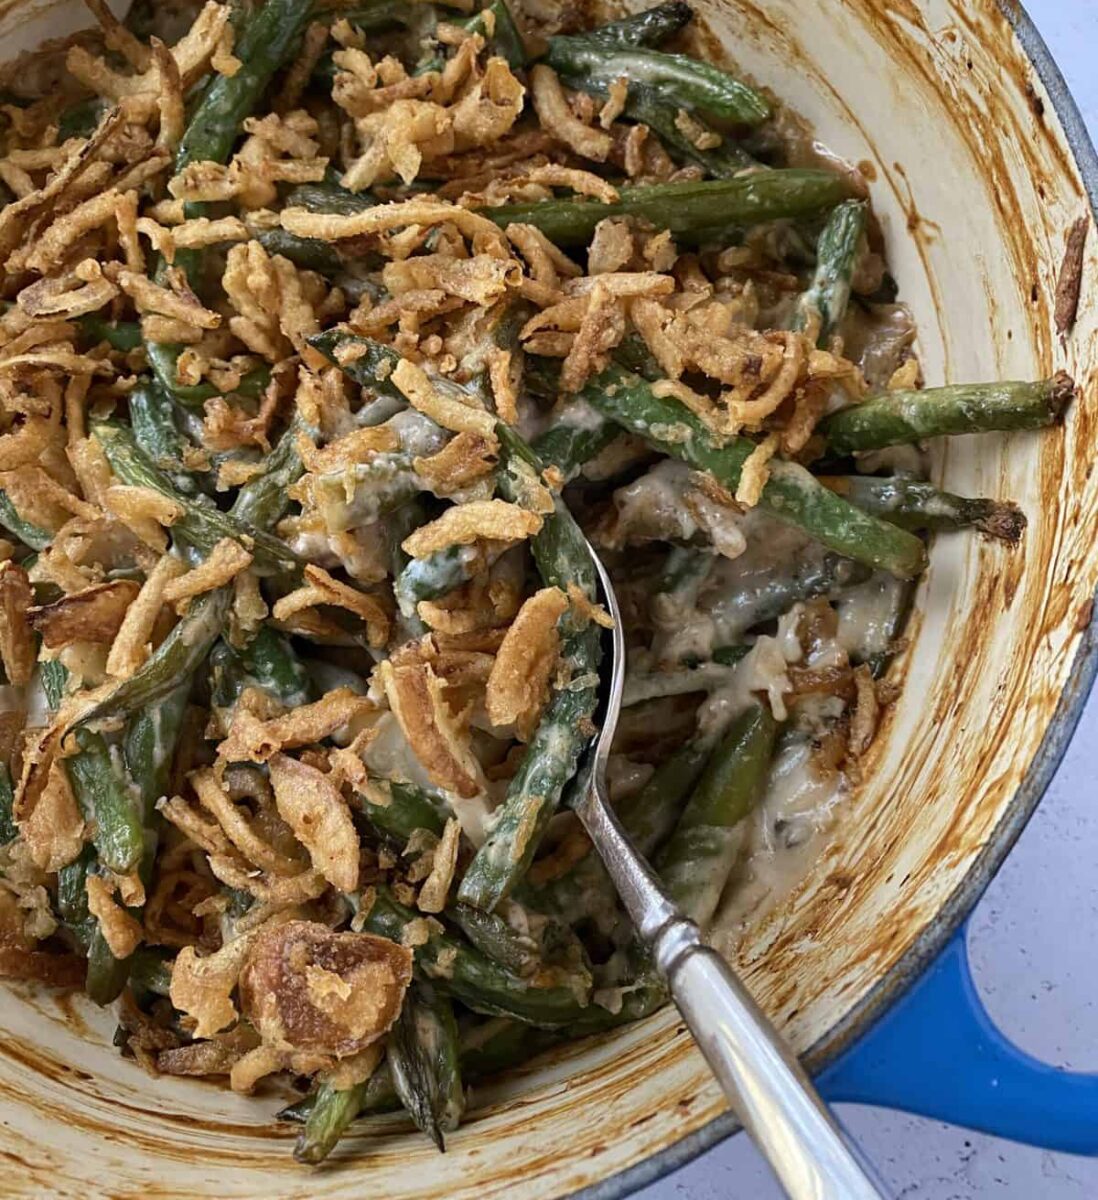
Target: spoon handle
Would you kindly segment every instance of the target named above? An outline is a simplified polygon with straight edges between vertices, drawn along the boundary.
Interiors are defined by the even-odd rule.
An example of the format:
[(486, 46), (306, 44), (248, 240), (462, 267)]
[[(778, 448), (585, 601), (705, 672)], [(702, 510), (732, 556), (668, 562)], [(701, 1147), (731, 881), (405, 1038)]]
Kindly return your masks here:
[(788, 1046), (764, 1016), (746, 988), (722, 957), (702, 941), (696, 924), (681, 917), (666, 924), (651, 942), (655, 960), (688, 1027), (744, 1128), (761, 1151), (792, 1200), (880, 1200), (881, 1194)]
[(637, 854), (602, 794), (598, 770), (576, 810), (600, 854), (643, 941), (647, 943), (685, 1021), (741, 1123), (770, 1164), (791, 1200), (881, 1200), (883, 1193), (873, 1182), (795, 1057), (724, 959), (704, 943), (697, 926), (677, 909), (646, 862)]

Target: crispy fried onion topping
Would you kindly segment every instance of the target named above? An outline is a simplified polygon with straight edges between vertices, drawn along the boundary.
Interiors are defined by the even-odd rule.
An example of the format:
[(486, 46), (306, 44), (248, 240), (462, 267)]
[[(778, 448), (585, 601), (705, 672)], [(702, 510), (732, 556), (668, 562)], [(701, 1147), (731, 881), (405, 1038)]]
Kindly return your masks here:
[[(170, 988), (170, 999), (175, 1008), (194, 1020), (193, 1034), (197, 1038), (208, 1038), (233, 1024), (239, 1017), (232, 996), (251, 947), (266, 927), (260, 927), (244, 933), (224, 945), (214, 953), (201, 957), (193, 946), (181, 949), (173, 964)], [(277, 925), (278, 917), (271, 921)]]
[(130, 580), (119, 580), (95, 586), (65, 596), (51, 604), (29, 609), (31, 626), (41, 635), (43, 645), (51, 649), (58, 649), (77, 641), (111, 644), (115, 640), (130, 605), (139, 593), (139, 585)]
[(272, 614), (276, 620), (285, 621), (317, 606), (331, 606), (344, 609), (359, 617), (366, 625), (369, 642), (373, 646), (384, 645), (388, 637), (390, 623), (388, 614), (376, 598), (337, 580), (321, 567), (311, 564), (304, 568), (305, 585), (281, 598), (274, 606)]
[(14, 795), (13, 814), (32, 861), (43, 871), (53, 872), (73, 861), (82, 850), (86, 826), (77, 805), (63, 761), (59, 756), (62, 730), (58, 723), (39, 732), (24, 748), (22, 773)]
[(508, 541), (522, 541), (539, 533), (543, 523), (542, 516), (503, 500), (489, 500), (451, 506), (439, 518), (420, 527), (401, 544), (404, 551), (415, 558), (423, 558), (439, 550), (456, 545), (469, 545), (480, 539)]
[(284, 714), (265, 721), (259, 719), (244, 706), (238, 705), (231, 723), (228, 735), (218, 748), (218, 756), (229, 762), (267, 762), (276, 752), (320, 742), (342, 730), (350, 731), (378, 707), (370, 700), (346, 688), (336, 688), (314, 703), (297, 707)]
[(279, 814), (309, 852), (314, 868), (340, 891), (351, 892), (357, 887), (359, 875), (359, 840), (348, 805), (336, 783), (325, 773), (312, 766), (277, 752), (269, 761), (270, 777)]
[(414, 659), (394, 665), (390, 660), (379, 664), (377, 674), (399, 725), (412, 750), (432, 781), (437, 785), (465, 798), (472, 798), (485, 790), (482, 771), (467, 738), (452, 715), (445, 701), (442, 682), (428, 663)]
[(89, 874), (86, 879), (88, 910), (97, 920), (105, 941), (114, 957), (122, 961), (131, 955), (144, 938), (141, 923), (114, 899), (114, 889), (110, 881), (99, 875)]
[(312, 1071), (358, 1054), (377, 1042), (395, 1023), (412, 976), (412, 951), (391, 941), (365, 933), (335, 932), (317, 922), (294, 920), (279, 926), (265, 928), (250, 939), (239, 981), (241, 1010), (259, 1034), (268, 1056), (265, 1061)]
[(549, 695), (549, 683), (558, 662), (560, 644), (558, 622), (569, 606), (568, 597), (559, 588), (547, 586), (525, 601), (504, 637), (488, 679), (485, 696), (487, 714), (497, 728), (513, 725), (520, 739), (527, 740), (535, 727)]

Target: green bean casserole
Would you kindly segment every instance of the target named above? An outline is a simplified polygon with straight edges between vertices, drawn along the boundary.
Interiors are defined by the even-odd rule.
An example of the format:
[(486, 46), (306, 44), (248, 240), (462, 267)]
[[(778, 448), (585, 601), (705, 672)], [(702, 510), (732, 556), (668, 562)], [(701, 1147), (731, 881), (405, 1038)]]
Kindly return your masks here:
[(469, 1086), (555, 1045), (648, 1015), (667, 999), (568, 803), (595, 729), (604, 625), (585, 535), (612, 568), (626, 623), (630, 667), (610, 781), (616, 813), (678, 902), (732, 955), (748, 920), (789, 893), (819, 853), (899, 683), (888, 676), (932, 531), (961, 530), (1016, 543), (1026, 520), (1011, 502), (949, 495), (926, 481), (925, 438), (1056, 424), (1075, 390), (1070, 378), (923, 389), (910, 314), (898, 299), (862, 174), (828, 154), (775, 98), (703, 59), (690, 5), (678, 0), (599, 26), (565, 6), (492, 0), (138, 2), (123, 23), (104, 0), (86, 0), (88, 28), (7, 66), (0, 87), (0, 648), (0, 975), (117, 1006), (116, 1046), (153, 1076), (215, 1076), (302, 1126), (295, 1156), (318, 1164), (360, 1115), (401, 1107), (441, 1148), (466, 1107)]

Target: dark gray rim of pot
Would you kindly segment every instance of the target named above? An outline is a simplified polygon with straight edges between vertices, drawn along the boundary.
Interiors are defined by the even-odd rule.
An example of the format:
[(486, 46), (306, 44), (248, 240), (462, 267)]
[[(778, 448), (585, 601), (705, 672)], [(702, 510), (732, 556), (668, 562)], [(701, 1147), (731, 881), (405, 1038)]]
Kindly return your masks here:
[[(976, 904), (1012, 848), (1042, 798), (1072, 738), (1098, 671), (1098, 602), (1075, 657), (1072, 672), (1042, 742), (1011, 803), (984, 849), (931, 923), (888, 974), (848, 1014), (816, 1042), (803, 1058), (813, 1074), (824, 1067), (854, 1041), (923, 974)], [(1080, 112), (1046, 43), (1018, 0), (996, 0), (1047, 91), (1063, 129), (1089, 199), (1092, 217), (1098, 222), (1098, 157)], [(739, 1126), (732, 1113), (726, 1113), (651, 1158), (573, 1194), (572, 1200), (620, 1200), (672, 1173), (738, 1130)]]

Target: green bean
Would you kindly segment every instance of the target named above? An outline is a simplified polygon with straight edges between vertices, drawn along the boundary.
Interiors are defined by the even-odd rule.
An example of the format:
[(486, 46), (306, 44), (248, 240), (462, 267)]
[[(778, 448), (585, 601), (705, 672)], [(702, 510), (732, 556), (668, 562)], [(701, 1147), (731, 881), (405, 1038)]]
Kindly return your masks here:
[(144, 849), (145, 835), (139, 796), (133, 783), (124, 779), (120, 767), (102, 735), (81, 727), (76, 734), (80, 752), (63, 760), (75, 795), (85, 819), (91, 827), (91, 839), (102, 863), (115, 873), (124, 874), (139, 866)]
[(130, 983), (133, 988), (157, 996), (166, 997), (170, 996), (171, 962), (150, 947), (140, 947), (130, 959)]
[[(391, 374), (401, 360), (400, 354), (392, 348), (371, 339), (335, 330), (330, 330), (308, 337), (308, 344), (338, 366), (355, 382), (381, 395), (404, 401), (404, 396), (391, 380)], [(348, 355), (350, 350), (355, 352), (353, 356)]]
[[(84, 713), (74, 727), (119, 716), (127, 716), (168, 696), (180, 681), (190, 677), (206, 658), (224, 627), (232, 597), (231, 589), (220, 588), (197, 597), (182, 618), (143, 666), (102, 701)], [(289, 502), (285, 490), (302, 467), (294, 445), (296, 422), (290, 426), (269, 457), (264, 474), (250, 481), (239, 490), (229, 516), (249, 530), (249, 537), (265, 536), (263, 529), (278, 519)]]
[(619, 200), (612, 204), (583, 200), (549, 200), (484, 208), (482, 213), (504, 228), (515, 221), (534, 225), (559, 246), (588, 244), (596, 226), (604, 218), (630, 216), (645, 219), (658, 229), (668, 229), (680, 242), (718, 240), (732, 231), (781, 218), (813, 217), (827, 211), (847, 197), (850, 185), (840, 176), (828, 171), (796, 168), (760, 171), (732, 179), (619, 188)]
[(265, 460), (262, 473), (251, 479), (239, 489), (231, 510), (231, 516), (250, 530), (266, 530), (273, 526), (284, 514), (290, 503), (289, 488), (303, 473), (303, 465), (297, 446), (297, 432), (316, 432), (306, 429), (299, 415), (295, 417)]
[(316, 697), (309, 672), (287, 637), (264, 624), (244, 649), (238, 650), (225, 641), (218, 642), (211, 653), (212, 705), (220, 709), (232, 709), (246, 688), (257, 688), (287, 709), (293, 709), (306, 704)]
[(1043, 381), (955, 385), (919, 391), (896, 391), (876, 396), (833, 413), (818, 427), (827, 439), (828, 449), (837, 454), (848, 454), (892, 445), (913, 443), (929, 437), (996, 431), (1032, 430), (1058, 423), (1075, 395), (1075, 383), (1065, 372)]
[[(564, 1035), (559, 1032), (539, 1029), (506, 1017), (492, 1017), (460, 1032), (461, 1069), (464, 1076), (472, 1080), (492, 1076), (520, 1064), (543, 1050), (560, 1043)], [(323, 1080), (313, 1091), (299, 1101), (282, 1109), (276, 1116), (280, 1121), (305, 1122), (319, 1108), (328, 1110), (319, 1123), (329, 1122), (339, 1127), (336, 1137), (332, 1138), (329, 1150), (356, 1117), (398, 1110), (401, 1106), (395, 1090), (388, 1062), (383, 1062), (366, 1083), (356, 1086), (357, 1110), (348, 1105), (341, 1111), (344, 1101), (328, 1082)]]
[(299, 1162), (315, 1165), (324, 1161), (362, 1109), (367, 1092), (369, 1080), (344, 1089), (336, 1088), (328, 1078), (319, 1083), (305, 1119), (304, 1127), (295, 1144), (294, 1157)]
[(506, 1017), (495, 1017), (480, 1021), (461, 1032), (461, 1062), (463, 1074), (472, 1081), (486, 1079), (522, 1064), (546, 1049), (559, 1044), (568, 1035), (559, 1031), (538, 1029)]
[(690, 918), (704, 927), (710, 922), (741, 845), (738, 825), (757, 804), (764, 793), (777, 728), (768, 706), (754, 704), (735, 720), (716, 749), (656, 864), (670, 896)]
[(338, 251), (332, 244), (319, 239), (299, 236), (277, 227), (270, 229), (256, 230), (253, 235), (270, 255), (280, 255), (301, 268), (314, 271), (326, 276), (336, 275), (343, 267), (343, 260)]
[(46, 550), (54, 540), (52, 533), (22, 518), (6, 492), (0, 491), (0, 525), (27, 546), (36, 551)]
[[(142, 711), (130, 721), (123, 739), (123, 759), (139, 804), (144, 836), (143, 852), (138, 868), (143, 885), (147, 888), (151, 885), (158, 842), (158, 826), (154, 819), (155, 802), (166, 792), (174, 753), (190, 688), (189, 680), (161, 704)], [(87, 956), (86, 990), (96, 1003), (103, 1005), (115, 1000), (130, 979), (134, 955), (122, 960), (116, 958), (106, 941), (101, 927), (97, 921), (91, 935)], [(136, 918), (141, 917), (141, 906), (127, 906), (127, 911)]]
[(446, 914), (460, 929), (472, 945), (493, 961), (524, 977), (534, 974), (541, 964), (540, 949), (535, 938), (510, 924), (500, 915), (486, 912), (461, 903), (450, 905)]
[(592, 459), (619, 435), (618, 427), (599, 413), (587, 402), (573, 400), (563, 405), (556, 414), (553, 424), (533, 442), (532, 449), (542, 463), (558, 467), (567, 482), (575, 477), (586, 463)]
[[(565, 590), (573, 583), (593, 602), (598, 601), (597, 579), (585, 536), (566, 506), (558, 500), (555, 511), (547, 516), (531, 543), (533, 557), (543, 583)], [(497, 472), (497, 487), (505, 498), (519, 505), (526, 503), (532, 486), (539, 483), (544, 470), (543, 465), (531, 448), (512, 427), (500, 423), (495, 427), (502, 449), (501, 469)], [(589, 626), (581, 630), (581, 646), (571, 648), (577, 637), (576, 630), (565, 638), (564, 655), (579, 653), (588, 668), (593, 657), (597, 664), (597, 650), (593, 650)]]
[(277, 1120), (304, 1124), (317, 1112), (316, 1130), (303, 1148), (309, 1154), (319, 1154), (318, 1158), (304, 1157), (305, 1162), (323, 1161), (355, 1118), (373, 1113), (396, 1111), (401, 1108), (387, 1063), (383, 1061), (368, 1081), (346, 1089), (336, 1089), (328, 1079), (322, 1077), (312, 1091), (296, 1103), (286, 1106), (277, 1113)]
[[(649, 859), (669, 836), (686, 800), (699, 780), (712, 751), (712, 743), (698, 737), (679, 748), (661, 763), (644, 786), (617, 806), (617, 815), (630, 840), (641, 854)], [(591, 850), (562, 876), (540, 886), (524, 884), (517, 895), (526, 903), (542, 911), (552, 913), (570, 925), (589, 919), (606, 935), (618, 920), (620, 912), (615, 889), (598, 854)]]
[(898, 648), (897, 642), (913, 603), (915, 590), (913, 582), (900, 580), (878, 573), (834, 602), (842, 628), (847, 611), (851, 612), (855, 640), (848, 650), (850, 661), (856, 664), (865, 663), (869, 665), (874, 676), (879, 678), (884, 672)]
[(680, 747), (659, 764), (651, 777), (640, 790), (623, 800), (617, 809), (620, 820), (638, 851), (650, 859), (670, 836), (684, 804), (695, 789), (710, 759), (713, 749), (712, 740), (699, 736)]
[(79, 318), (77, 324), (92, 344), (98, 344), (105, 341), (114, 349), (126, 353), (136, 350), (142, 343), (141, 327), (138, 323), (121, 321), (113, 322), (107, 320), (100, 315), (93, 313)]
[(820, 235), (817, 250), (817, 265), (811, 286), (799, 298), (791, 325), (795, 331), (816, 331), (817, 346), (827, 348), (845, 314), (849, 300), (852, 280), (867, 221), (868, 206), (865, 201), (848, 200), (836, 207), (830, 215)]
[(96, 870), (96, 853), (92, 844), (86, 844), (75, 860), (59, 870), (57, 877), (57, 909), (62, 922), (88, 961), (84, 989), (93, 1002), (101, 1006), (113, 1002), (124, 988), (129, 972), (129, 960), (116, 960), (107, 945), (97, 920), (89, 911), (85, 881)]
[(238, 654), (248, 684), (261, 688), (289, 710), (307, 704), (316, 698), (309, 672), (295, 651), (288, 637), (264, 624), (255, 636)]
[[(505, 1016), (544, 1028), (567, 1028), (584, 1013), (584, 1007), (570, 989), (562, 987), (539, 987), (507, 970), (452, 934), (431, 929), (426, 942), (414, 946), (416, 970), (420, 977), (430, 980), (439, 991), (476, 1012), (497, 1016)], [(410, 923), (423, 921), (420, 915), (397, 902), (385, 886), (377, 887), (375, 898), (362, 926), (366, 931), (400, 942)]]
[[(587, 1002), (591, 996), (592, 980), (581, 943), (572, 930), (556, 919), (544, 916), (511, 901), (506, 917), (458, 903), (449, 905), (445, 915), (458, 926), (472, 945), (493, 961), (524, 978), (535, 978), (540, 985), (555, 984), (569, 987), (577, 997)], [(511, 922), (517, 916), (518, 924)]]
[(65, 694), (68, 676), (68, 671), (60, 661), (54, 659), (39, 662), (39, 676), (50, 710), (55, 712), (59, 709)]
[(594, 1004), (570, 1027), (569, 1032), (572, 1037), (582, 1037), (606, 1031), (642, 1019), (659, 1009), (668, 1001), (667, 987), (651, 968), (645, 965), (640, 967), (631, 979), (621, 986), (621, 1005), (617, 1012)]
[(252, 552), (255, 569), (268, 572), (283, 572), (298, 567), (297, 557), (280, 539), (241, 520), (238, 507), (232, 514), (223, 512), (211, 503), (181, 494), (172, 485), (172, 481), (137, 444), (131, 431), (119, 425), (103, 423), (93, 426), (93, 433), (106, 455), (115, 474), (125, 483), (152, 488), (177, 503), (183, 511), (172, 527), (174, 533), (206, 555), (224, 538), (233, 538)]
[(102, 117), (109, 109), (109, 102), (97, 97), (80, 102), (67, 109), (62, 113), (58, 123), (57, 141), (59, 145), (71, 138), (88, 138), (94, 132)]
[(673, 108), (695, 109), (737, 124), (756, 125), (768, 119), (773, 111), (763, 95), (719, 68), (685, 55), (667, 53), (638, 46), (621, 47), (581, 37), (556, 36), (550, 38), (545, 61), (565, 78), (585, 80), (605, 89), (622, 77), (633, 87), (643, 88), (659, 102)]
[(465, 1103), (460, 1067), (458, 1031), (450, 1002), (429, 984), (414, 983), (405, 996), (401, 1013), (389, 1034), (387, 1052), (395, 1090), (418, 1128), (432, 1139), (440, 1151), (445, 1151), (445, 1133), (457, 1128)]
[(372, 4), (351, 6), (349, 11), (338, 12), (338, 16), (347, 20), (354, 26), (366, 33), (376, 33), (395, 26), (408, 26), (414, 17), (410, 11), (412, 7), (406, 0), (375, 0)]
[(100, 928), (96, 923), (87, 953), (87, 971), (84, 987), (87, 994), (94, 1003), (104, 1006), (115, 1001), (124, 989), (129, 977), (130, 959), (120, 960), (113, 955)]
[[(169, 392), (181, 403), (193, 408), (200, 408), (208, 400), (223, 394), (214, 384), (206, 382), (192, 385), (184, 385), (178, 380), (177, 365), (182, 346), (160, 343), (146, 342), (145, 348), (147, 360), (159, 385)], [(244, 375), (240, 383), (230, 394), (249, 399), (261, 398), (270, 383), (270, 371), (268, 367), (262, 366), (253, 369)]]
[(389, 568), (393, 581), (394, 597), (397, 601), (397, 622), (402, 640), (421, 637), (428, 629), (413, 608), (409, 612), (395, 595), (397, 582), (413, 560), (402, 548), (402, 543), (415, 530), (428, 520), (427, 510), (421, 499), (413, 497), (391, 512), (384, 526), (389, 550)]
[(8, 763), (0, 763), (0, 846), (6, 845), (16, 837), (19, 831), (14, 819), (14, 792)]
[[(630, 82), (623, 113), (627, 118), (647, 126), (657, 134), (666, 149), (677, 159), (697, 164), (715, 179), (731, 179), (747, 168), (760, 166), (755, 159), (735, 141), (717, 132), (700, 117), (687, 112), (691, 105), (654, 90), (643, 82), (634, 80)], [(593, 73), (586, 69), (575, 70), (558, 63), (557, 69), (566, 84), (576, 90), (585, 91), (606, 101), (610, 94), (610, 87), (615, 81), (600, 73)], [(589, 42), (593, 54), (607, 53), (605, 45), (586, 36), (553, 40)], [(695, 129), (681, 128), (682, 116), (686, 112)], [(632, 54), (628, 49), (618, 54)], [(697, 144), (705, 137), (705, 144)]]
[(621, 706), (628, 707), (661, 697), (689, 694), (699, 692), (711, 692), (728, 686), (734, 678), (731, 668), (712, 662), (704, 662), (697, 665), (666, 670), (632, 672), (626, 675)]
[(723, 665), (732, 666), (741, 661), (750, 651), (752, 647), (747, 644), (734, 644), (718, 647), (713, 651), (712, 660)]
[(128, 978), (130, 960), (116, 960), (107, 945), (97, 920), (89, 911), (86, 886), (87, 877), (96, 871), (96, 854), (92, 845), (86, 844), (77, 858), (59, 871), (57, 877), (57, 909), (62, 922), (88, 961), (84, 989), (94, 1003), (102, 1006), (113, 1002), (122, 991)]
[(416, 616), (416, 605), (423, 600), (432, 600), (447, 594), (468, 581), (481, 569), (484, 559), (476, 546), (451, 546), (436, 552), (423, 559), (409, 559), (394, 584), (394, 595), (402, 615), (407, 622)]
[(380, 780), (373, 780), (374, 786), (389, 797), (389, 803), (380, 803), (377, 799), (362, 793), (356, 793), (357, 802), (365, 818), (378, 834), (402, 848), (416, 829), (424, 829), (438, 836), (442, 835), (450, 810), (444, 799), (425, 789), (409, 783)]
[(665, 372), (653, 355), (640, 335), (634, 331), (627, 334), (613, 353), (613, 358), (619, 365), (651, 382), (657, 382), (665, 377)]
[(184, 464), (184, 455), (188, 442), (179, 430), (170, 396), (155, 383), (140, 383), (129, 395), (129, 415), (135, 443), (166, 475), (172, 486), (182, 494), (192, 496), (197, 494), (198, 486), (194, 475)]
[(905, 476), (878, 477), (870, 476), (821, 477), (820, 482), (864, 510), (909, 530), (954, 530), (972, 527), (990, 537), (1012, 544), (1020, 540), (1028, 522), (1024, 512), (1012, 502), (978, 498), (967, 498), (937, 489), (932, 483)]
[(121, 741), (123, 760), (127, 777), (139, 792), (143, 808), (142, 818), (147, 830), (150, 825), (156, 802), (167, 793), (172, 763), (191, 689), (191, 678), (179, 680), (178, 686), (159, 703), (142, 707), (128, 722)]
[[(312, 212), (345, 215), (354, 215), (376, 205), (377, 200), (366, 192), (353, 192), (333, 181), (297, 185), (287, 193), (286, 206), (302, 207)], [(406, 0), (398, 0), (403, 5)]]
[[(926, 550), (918, 538), (852, 506), (818, 483), (806, 469), (792, 462), (774, 461), (759, 504), (777, 517), (796, 526), (837, 553), (903, 577), (914, 577), (925, 568)], [(740, 437), (719, 446), (699, 419), (675, 399), (656, 396), (648, 383), (614, 365), (586, 385), (581, 394), (595, 407), (629, 431), (644, 438), (662, 451), (714, 476), (724, 486), (735, 492), (744, 462), (754, 449), (754, 442)]]
[(556, 404), (560, 398), (560, 386), (561, 360), (538, 356), (527, 356), (524, 366), (523, 379), (523, 387), (527, 394), (544, 406)]
[(820, 596), (834, 596), (870, 577), (868, 567), (836, 554), (814, 554), (805, 551), (791, 565), (778, 567), (764, 573), (750, 573), (714, 602), (711, 613), (719, 638), (733, 644), (749, 630), (783, 615), (796, 603)]
[[(265, 4), (244, 15), (237, 29), (233, 52), (241, 64), (233, 75), (214, 74), (191, 116), (177, 150), (173, 169), (178, 173), (192, 163), (200, 161), (224, 163), (231, 154), (243, 122), (257, 104), (274, 75), (294, 49), (312, 8), (307, 0), (266, 0)], [(211, 384), (180, 385), (176, 368), (181, 346), (146, 342), (146, 355), (159, 383), (184, 403), (198, 406), (219, 393)], [(184, 269), (193, 287), (201, 256), (198, 252), (184, 251), (176, 255), (176, 266)], [(266, 388), (270, 373), (261, 368), (242, 384), (237, 394), (254, 389), (257, 395)], [(200, 216), (204, 206), (191, 204), (186, 208), (187, 216)], [(159, 279), (165, 271), (162, 261), (155, 272)]]
[[(157, 841), (152, 817), (156, 800), (166, 792), (174, 751), (191, 686), (187, 678), (159, 704), (147, 706), (133, 716), (124, 731), (119, 755), (128, 783), (119, 779), (114, 758), (102, 738), (83, 729), (76, 734), (80, 752), (65, 761), (78, 802), (92, 826), (92, 841), (100, 861), (117, 872), (139, 867), (145, 884), (149, 884)], [(87, 954), (86, 992), (100, 1006), (116, 1000), (129, 978), (132, 959), (119, 960), (112, 954), (99, 925), (87, 910), (86, 879), (94, 861), (88, 846), (77, 862), (59, 873), (59, 903)]]
[[(528, 61), (525, 45), (506, 0), (492, 0), (479, 13), (459, 23), (467, 32), (479, 34), (485, 37), (486, 42), (504, 58), (512, 69), (517, 70), (524, 68)], [(492, 32), (488, 30), (488, 12), (494, 18)]]
[[(466, 870), (457, 894), (462, 902), (491, 911), (511, 892), (530, 866), (546, 826), (594, 731), (591, 722), (597, 699), (600, 631), (594, 625), (570, 628), (566, 617), (560, 656), (569, 669), (570, 683), (553, 693), (485, 841)], [(542, 583), (566, 591), (572, 584), (594, 601), (597, 597), (595, 574), (587, 542), (563, 501), (557, 496), (554, 509), (530, 544)], [(496, 482), (505, 498), (521, 504), (526, 488), (541, 475), (541, 464), (513, 429), (500, 423), (496, 429), (505, 455)]]
[(670, 0), (654, 7), (616, 21), (606, 23), (586, 33), (574, 35), (575, 38), (622, 49), (657, 46), (684, 28), (692, 20), (693, 10), (685, 0)]
[(229, 158), (245, 118), (252, 112), (275, 74), (291, 54), (310, 15), (311, 5), (307, 0), (267, 0), (240, 23), (233, 51), (241, 65), (233, 75), (215, 75), (190, 119), (176, 154), (175, 173), (195, 161), (225, 162)]
[[(759, 166), (751, 155), (729, 136), (720, 134), (699, 117), (691, 117), (700, 135), (719, 139), (717, 144), (702, 148), (677, 122), (677, 111), (671, 111), (665, 104), (641, 87), (632, 87), (629, 93), (623, 115), (652, 129), (659, 137), (664, 146), (675, 158), (700, 165), (712, 178), (723, 180), (732, 179), (745, 169)], [(575, 87), (585, 87), (579, 77), (568, 77), (568, 81)]]
[(154, 704), (168, 696), (183, 678), (189, 677), (206, 658), (221, 632), (228, 614), (232, 592), (226, 588), (202, 594), (194, 600), (186, 613), (143, 666), (102, 700), (85, 711), (71, 727), (76, 729), (135, 713), (144, 706)]
[(90, 843), (85, 843), (77, 858), (60, 869), (57, 874), (56, 902), (58, 915), (80, 949), (86, 955), (96, 923), (88, 908), (86, 885), (87, 874), (95, 862), (95, 849)]

